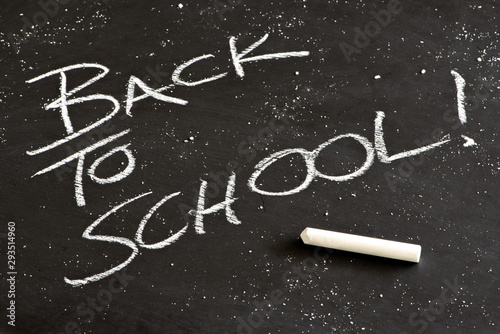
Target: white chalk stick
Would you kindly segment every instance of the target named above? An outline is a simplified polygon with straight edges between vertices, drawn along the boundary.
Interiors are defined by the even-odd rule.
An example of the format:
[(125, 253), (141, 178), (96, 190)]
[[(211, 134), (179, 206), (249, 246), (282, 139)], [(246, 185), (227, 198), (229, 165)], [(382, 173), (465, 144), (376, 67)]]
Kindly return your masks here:
[(346, 251), (407, 261), (418, 263), (421, 255), (421, 246), (419, 245), (394, 241), (375, 238), (337, 232), (307, 227), (300, 235), (305, 244), (330, 248)]

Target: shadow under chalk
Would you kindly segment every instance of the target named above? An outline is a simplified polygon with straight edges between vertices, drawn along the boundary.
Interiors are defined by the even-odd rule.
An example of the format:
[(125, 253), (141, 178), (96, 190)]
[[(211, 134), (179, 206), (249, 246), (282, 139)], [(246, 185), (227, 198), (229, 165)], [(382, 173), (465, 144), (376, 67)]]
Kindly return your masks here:
[(328, 270), (339, 271), (346, 273), (354, 273), (373, 274), (382, 277), (386, 275), (392, 276), (399, 273), (413, 274), (421, 268), (425, 267), (425, 255), (422, 256), (419, 263), (410, 262), (375, 256), (309, 245), (304, 244), (300, 238), (292, 238), (294, 239), (283, 240), (274, 244), (272, 251), (275, 255), (293, 257), (292, 262), (301, 263), (305, 264), (306, 262), (315, 263), (320, 267), (328, 267)]

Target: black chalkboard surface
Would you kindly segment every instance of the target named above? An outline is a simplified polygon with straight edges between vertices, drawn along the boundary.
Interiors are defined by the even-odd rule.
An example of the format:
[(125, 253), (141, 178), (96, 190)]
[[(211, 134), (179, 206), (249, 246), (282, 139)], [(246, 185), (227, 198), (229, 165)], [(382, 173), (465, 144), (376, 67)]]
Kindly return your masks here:
[[(499, 6), (497, 1), (265, 1), (233, 0), (187, 1), (64, 0), (18, 1), (1, 1), (0, 151), (1, 155), (1, 333), (500, 333), (500, 224), (500, 159)], [(422, 257), (418, 264), (304, 245), (298, 237), (306, 226), (422, 245)]]

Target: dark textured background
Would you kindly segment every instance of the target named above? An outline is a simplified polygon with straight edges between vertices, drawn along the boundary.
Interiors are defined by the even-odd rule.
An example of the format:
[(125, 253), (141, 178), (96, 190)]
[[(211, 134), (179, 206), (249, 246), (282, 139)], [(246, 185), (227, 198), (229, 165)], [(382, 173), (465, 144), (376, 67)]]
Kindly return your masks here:
[[(278, 288), (286, 298), (255, 328), (241, 330), (245, 333), (500, 333), (499, 232), (499, 144), (499, 10), (497, 1), (402, 1), (402, 11), (348, 64), (338, 43), (353, 44), (354, 30), (373, 20), (369, 12), (386, 9), (386, 1), (240, 1), (220, 19), (212, 1), (69, 1), (36, 33), (14, 50), (8, 36), (22, 30), (21, 14), (30, 18), (42, 9), (35, 1), (0, 1), (0, 79), (1, 233), (5, 233), (8, 220), (17, 224), (17, 333), (60, 333), (73, 320), (86, 333), (237, 333), (238, 317), (247, 321), (256, 306)], [(133, 173), (123, 181), (101, 186), (84, 176), (85, 208), (75, 206), (72, 169), (60, 180), (54, 171), (31, 179), (32, 174), (63, 158), (78, 140), (44, 154), (29, 156), (25, 153), (64, 136), (64, 129), (57, 110), (44, 111), (43, 105), (59, 96), (56, 77), (32, 84), (25, 81), (54, 69), (83, 62), (101, 63), (110, 69), (110, 74), (83, 92), (109, 94), (124, 102), (127, 80), (132, 74), (142, 79), (158, 66), (163, 76), (146, 80), (153, 87), (171, 83), (170, 74), (180, 63), (209, 52), (217, 56), (190, 68), (193, 80), (228, 70), (226, 78), (195, 87), (176, 87), (171, 95), (189, 100), (187, 107), (148, 99), (135, 104), (132, 118), (114, 117), (114, 133), (130, 127), (131, 134), (87, 156), (85, 168), (115, 145), (130, 143), (138, 163)], [(410, 168), (409, 162), (375, 163), (363, 176), (341, 183), (318, 179), (299, 194), (281, 197), (260, 196), (245, 185), (257, 162), (282, 149), (300, 147), (309, 150), (341, 133), (356, 133), (373, 140), (375, 111), (386, 111), (384, 126), (390, 154), (419, 147), (415, 140), (431, 139), (433, 130), (440, 129), (453, 140), (427, 156), (421, 165)], [(78, 278), (101, 272), (125, 260), (131, 251), (125, 246), (81, 239), (84, 229), (113, 206), (149, 190), (154, 194), (134, 203), (101, 225), (95, 232), (132, 238), (144, 213), (166, 194), (182, 190), (182, 194), (159, 209), (144, 233), (147, 242), (159, 241), (185, 225), (178, 204), (193, 205), (201, 180), (223, 170), (230, 160), (240, 161), (241, 172), (237, 174), (234, 210), (242, 225), (229, 224), (222, 213), (205, 217), (206, 235), (196, 235), (191, 220), (188, 232), (172, 245), (160, 250), (143, 249), (126, 269), (135, 278), (89, 323), (77, 316), (76, 307), (108, 286), (109, 278), (77, 288), (64, 283), (63, 277)], [(303, 280), (283, 282), (282, 275), (312, 256), (315, 248), (304, 246), (297, 236), (307, 226), (422, 244), (422, 261), (416, 265), (336, 251)], [(308, 50), (311, 56), (243, 64), (246, 76), (240, 80), (230, 62), (229, 36), (236, 36), (241, 50), (267, 33), (271, 35), (253, 54)], [(364, 148), (346, 140), (326, 149), (317, 166), (332, 175), (357, 167), (364, 158)], [(267, 189), (288, 189), (305, 178), (303, 161), (293, 156), (268, 169), (260, 179)], [(466, 96), (472, 98), (484, 79), (493, 83), (489, 97), (467, 105), (468, 123), (457, 127), (456, 113), (445, 119), (445, 111), (456, 108), (455, 84), (449, 71), (455, 69), (466, 79)], [(291, 123), (251, 159), (237, 147), (268, 126), (272, 119), (286, 119)], [(110, 109), (99, 102), (79, 105), (71, 115), (77, 129), (101, 117)], [(445, 279), (467, 287), (434, 314), (427, 310), (446, 286)], [(12, 331), (6, 320), (6, 258), (2, 256), (1, 333)], [(119, 155), (102, 166), (99, 173), (111, 175), (121, 161)], [(69, 77), (70, 87), (87, 78), (88, 71)], [(388, 174), (402, 177), (393, 190), (387, 183)], [(462, 134), (475, 139), (477, 146), (463, 147)], [(223, 187), (209, 205), (223, 200)], [(4, 254), (6, 238), (0, 238)]]

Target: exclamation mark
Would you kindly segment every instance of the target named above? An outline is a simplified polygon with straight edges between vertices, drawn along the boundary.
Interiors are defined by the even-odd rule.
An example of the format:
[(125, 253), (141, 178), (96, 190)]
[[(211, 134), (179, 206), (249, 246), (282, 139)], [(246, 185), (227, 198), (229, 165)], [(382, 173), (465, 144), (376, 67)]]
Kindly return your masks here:
[[(457, 98), (458, 116), (460, 121), (462, 125), (467, 122), (467, 117), (465, 107), (465, 92), (464, 94), (465, 86), (465, 81), (463, 77), (457, 72), (451, 69), (451, 73), (454, 78), (456, 86), (457, 92)], [(475, 141), (471, 138), (462, 134), (461, 137), (465, 140), (464, 147), (470, 147), (476, 145)]]
[(465, 81), (463, 77), (457, 72), (451, 69), (451, 73), (454, 78), (456, 86), (457, 92), (457, 96), (458, 116), (461, 123), (462, 124), (466, 123), (467, 119), (467, 117), (465, 107), (465, 95), (464, 91), (465, 87)]

